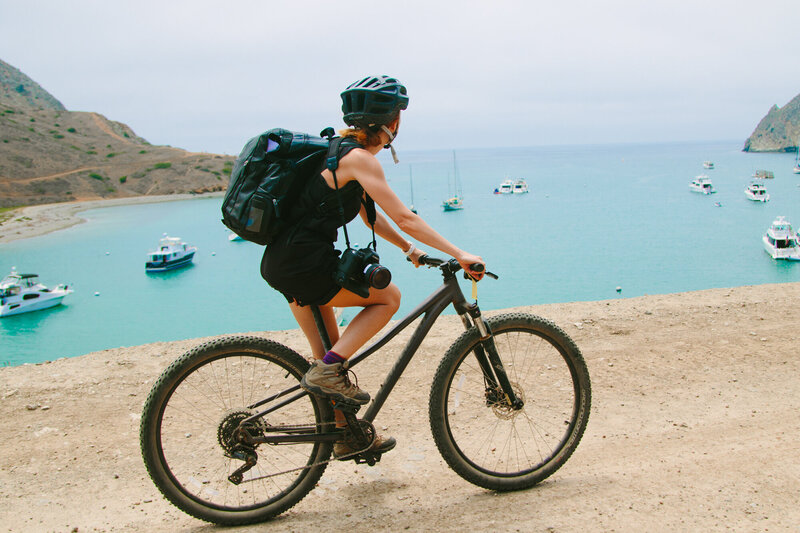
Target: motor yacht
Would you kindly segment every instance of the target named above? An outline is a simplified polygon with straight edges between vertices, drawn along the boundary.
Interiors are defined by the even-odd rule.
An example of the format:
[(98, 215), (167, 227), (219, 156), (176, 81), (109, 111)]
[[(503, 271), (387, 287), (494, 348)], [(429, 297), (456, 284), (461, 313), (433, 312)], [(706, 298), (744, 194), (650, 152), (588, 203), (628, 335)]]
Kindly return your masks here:
[(509, 194), (513, 193), (514, 182), (510, 179), (506, 179), (501, 183), (499, 187), (494, 190), (494, 194)]
[(800, 245), (798, 242), (798, 235), (794, 233), (791, 224), (786, 220), (784, 216), (778, 216), (773, 222), (762, 239), (766, 252), (774, 259), (782, 259), (800, 261)]
[(12, 267), (11, 273), (0, 281), (0, 317), (3, 317), (50, 308), (61, 304), (64, 297), (73, 292), (68, 286), (63, 284), (51, 289), (40, 283), (37, 274), (20, 274)]
[(513, 189), (513, 194), (521, 194), (528, 193), (528, 185), (524, 179), (519, 179), (514, 182)]
[(159, 243), (158, 250), (147, 253), (147, 260), (145, 266), (146, 272), (160, 272), (184, 267), (190, 264), (193, 260), (194, 255), (197, 249), (195, 247), (189, 246), (178, 237), (170, 237), (165, 233)]
[(703, 167), (706, 169), (714, 169), (715, 167), (714, 163), (711, 161), (704, 161), (703, 163)]
[(761, 183), (754, 181), (752, 181), (744, 191), (747, 198), (753, 201), (768, 202), (771, 196), (767, 193), (765, 186)]
[(689, 187), (691, 191), (698, 192), (705, 194), (711, 194), (716, 192), (709, 177), (706, 175), (699, 175), (690, 183)]

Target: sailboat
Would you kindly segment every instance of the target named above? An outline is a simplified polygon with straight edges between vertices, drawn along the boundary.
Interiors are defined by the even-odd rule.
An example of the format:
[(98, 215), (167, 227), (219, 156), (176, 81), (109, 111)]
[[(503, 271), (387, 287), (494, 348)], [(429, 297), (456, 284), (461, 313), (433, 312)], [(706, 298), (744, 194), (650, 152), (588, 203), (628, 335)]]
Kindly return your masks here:
[(796, 174), (800, 174), (800, 138), (798, 138), (798, 142), (795, 165), (793, 168), (793, 172)]
[(455, 151), (453, 151), (454, 169), (454, 177), (455, 195), (443, 201), (442, 206), (445, 211), (454, 211), (463, 209), (463, 202), (456, 161)]
[(414, 205), (413, 188), (413, 183), (412, 168), (409, 164), (409, 178), (410, 184), (411, 200), (411, 204), (408, 208), (415, 214), (417, 214), (417, 211)]

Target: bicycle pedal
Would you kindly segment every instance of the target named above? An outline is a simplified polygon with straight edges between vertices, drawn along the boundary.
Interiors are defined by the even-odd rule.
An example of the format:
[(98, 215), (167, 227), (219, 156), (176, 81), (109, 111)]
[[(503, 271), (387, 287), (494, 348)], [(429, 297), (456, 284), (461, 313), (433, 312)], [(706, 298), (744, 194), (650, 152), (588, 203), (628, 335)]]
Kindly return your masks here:
[(354, 414), (358, 412), (361, 408), (361, 404), (354, 403), (340, 400), (331, 399), (330, 401), (335, 410), (336, 409), (346, 413), (350, 413)]
[(373, 466), (381, 460), (382, 453), (367, 451), (352, 457), (356, 464), (366, 464), (369, 466)]

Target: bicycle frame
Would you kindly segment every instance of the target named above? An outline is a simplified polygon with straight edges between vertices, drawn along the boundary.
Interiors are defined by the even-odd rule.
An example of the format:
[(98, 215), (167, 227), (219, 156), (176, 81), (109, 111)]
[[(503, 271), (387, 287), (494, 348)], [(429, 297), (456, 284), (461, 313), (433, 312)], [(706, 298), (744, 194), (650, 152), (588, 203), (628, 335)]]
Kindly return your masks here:
[[(362, 419), (371, 423), (375, 418), (424, 339), (441, 313), (451, 304), (461, 318), (466, 329), (476, 326), (481, 335), (482, 344), (476, 346), (475, 353), (487, 383), (487, 387), (502, 388), (506, 401), (516, 409), (523, 407), (521, 401), (516, 398), (496, 351), (491, 335), (481, 317), (477, 303), (468, 304), (454, 274), (459, 270), (450, 262), (439, 265), (445, 282), (413, 310), (383, 335), (366, 348), (349, 359), (348, 366), (352, 367), (376, 352), (419, 317), (424, 316), (389, 372)], [(301, 391), (273, 406), (246, 419), (242, 423), (251, 422), (287, 405), (305, 396), (309, 392)], [(287, 442), (332, 440), (319, 433), (313, 435), (277, 436), (267, 438), (269, 442)], [(296, 385), (249, 406), (248, 409), (254, 409), (300, 390), (300, 386)], [(318, 308), (314, 307), (315, 319), (326, 349), (330, 349), (330, 342)]]

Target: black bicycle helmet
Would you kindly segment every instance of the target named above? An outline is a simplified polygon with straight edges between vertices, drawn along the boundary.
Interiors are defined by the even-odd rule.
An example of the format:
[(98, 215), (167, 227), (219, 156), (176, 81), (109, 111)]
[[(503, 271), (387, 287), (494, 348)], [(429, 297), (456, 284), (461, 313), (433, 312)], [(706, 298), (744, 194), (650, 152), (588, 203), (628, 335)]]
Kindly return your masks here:
[(364, 78), (348, 86), (346, 90), (340, 94), (343, 102), (342, 107), (344, 122), (350, 126), (368, 127), (372, 125), (382, 125), (391, 121), (398, 111), (406, 109), (408, 105), (407, 89), (397, 79), (386, 76), (374, 76)]

